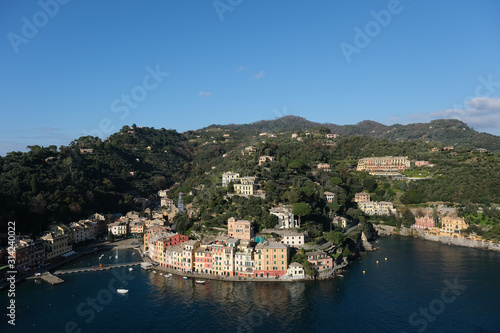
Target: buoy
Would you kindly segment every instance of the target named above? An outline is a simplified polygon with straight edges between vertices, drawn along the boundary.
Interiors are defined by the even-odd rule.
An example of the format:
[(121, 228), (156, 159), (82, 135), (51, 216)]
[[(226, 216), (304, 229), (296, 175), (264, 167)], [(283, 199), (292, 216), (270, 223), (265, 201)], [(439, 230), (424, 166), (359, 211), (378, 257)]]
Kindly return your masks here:
[(365, 274), (365, 271), (363, 271), (363, 274)]
[(387, 261), (387, 258), (385, 258), (385, 261)]
[(380, 261), (376, 261), (377, 265), (379, 262)]

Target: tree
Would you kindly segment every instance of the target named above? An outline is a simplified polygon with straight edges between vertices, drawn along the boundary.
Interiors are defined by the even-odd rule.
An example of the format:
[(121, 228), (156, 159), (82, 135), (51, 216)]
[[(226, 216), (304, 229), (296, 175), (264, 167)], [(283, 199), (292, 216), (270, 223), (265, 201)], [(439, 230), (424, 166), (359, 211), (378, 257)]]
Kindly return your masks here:
[(342, 183), (342, 179), (339, 177), (331, 177), (329, 181), (332, 185), (340, 185)]
[(337, 231), (332, 231), (328, 232), (325, 232), (323, 238), (324, 236), (325, 240), (329, 241), (333, 244), (338, 245), (340, 245), (344, 243), (346, 239), (345, 235), (341, 232)]
[(295, 203), (293, 206), (293, 214), (299, 216), (298, 225), (300, 229), (301, 222), (301, 218), (310, 214), (312, 210), (309, 204), (302, 202), (298, 202), (300, 203)]
[(115, 237), (113, 233), (109, 232), (108, 235), (108, 237), (107, 238), (110, 243), (113, 243), (115, 241)]
[(227, 188), (227, 192), (229, 193), (233, 193), (234, 191), (234, 186), (233, 182), (229, 182)]

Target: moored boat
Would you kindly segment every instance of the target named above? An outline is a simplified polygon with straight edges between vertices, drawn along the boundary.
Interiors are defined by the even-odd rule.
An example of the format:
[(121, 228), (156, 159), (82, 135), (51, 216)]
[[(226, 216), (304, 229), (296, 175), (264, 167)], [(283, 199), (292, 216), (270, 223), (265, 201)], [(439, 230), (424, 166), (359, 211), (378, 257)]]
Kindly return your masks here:
[(117, 289), (117, 293), (124, 294), (128, 293), (128, 289)]
[(147, 270), (149, 270), (153, 268), (153, 267), (150, 263), (144, 262), (143, 261), (140, 265), (142, 269)]
[(185, 280), (187, 280), (187, 277), (183, 276), (185, 277), (181, 277)]
[(201, 284), (204, 285), (205, 283), (205, 281), (203, 280), (197, 280), (195, 281), (197, 284)]

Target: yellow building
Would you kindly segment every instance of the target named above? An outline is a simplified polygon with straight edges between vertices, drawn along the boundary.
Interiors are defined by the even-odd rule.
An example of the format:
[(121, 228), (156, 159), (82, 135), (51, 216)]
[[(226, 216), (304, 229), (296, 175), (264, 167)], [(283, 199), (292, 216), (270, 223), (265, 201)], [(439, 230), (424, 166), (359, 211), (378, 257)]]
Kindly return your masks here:
[(59, 256), (72, 250), (72, 246), (70, 242), (70, 239), (68, 235), (55, 235), (52, 233), (48, 233), (40, 238), (45, 248), (46, 259), (49, 260), (59, 257)]
[(255, 259), (255, 277), (280, 277), (287, 274), (288, 264), (288, 248), (285, 244), (274, 242), (267, 242), (257, 244), (255, 248), (254, 261)]
[(403, 171), (408, 168), (410, 168), (410, 161), (408, 157), (400, 156), (392, 157), (394, 156), (387, 156), (383, 157), (375, 157), (363, 158), (358, 161), (357, 171), (376, 171), (380, 172), (391, 171)]
[(442, 219), (441, 236), (452, 236), (453, 238), (457, 238), (462, 237), (461, 234), (461, 230), (466, 229), (470, 226), (469, 225), (463, 218), (446, 216)]

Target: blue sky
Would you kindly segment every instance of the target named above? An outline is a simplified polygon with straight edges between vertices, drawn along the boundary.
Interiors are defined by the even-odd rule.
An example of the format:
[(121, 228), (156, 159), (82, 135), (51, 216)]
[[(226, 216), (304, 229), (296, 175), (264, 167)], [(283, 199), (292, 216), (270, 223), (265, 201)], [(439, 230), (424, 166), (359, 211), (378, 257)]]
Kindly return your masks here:
[(6, 0), (0, 3), (1, 56), (0, 77), (2, 121), (0, 125), (0, 156), (11, 150), (24, 150), (27, 145), (64, 145), (83, 135), (92, 134), (104, 137), (126, 125), (133, 124), (186, 131), (214, 124), (245, 123), (291, 114), (315, 121), (351, 125), (368, 118), (385, 124), (423, 122), (439, 118), (458, 118), (478, 130), (500, 135), (500, 1), (429, 1), (417, 0), (359, 1), (347, 0), (306, 2), (294, 0), (270, 1), (225, 0), (207, 1), (95, 1), (59, 0), (23, 1)]

